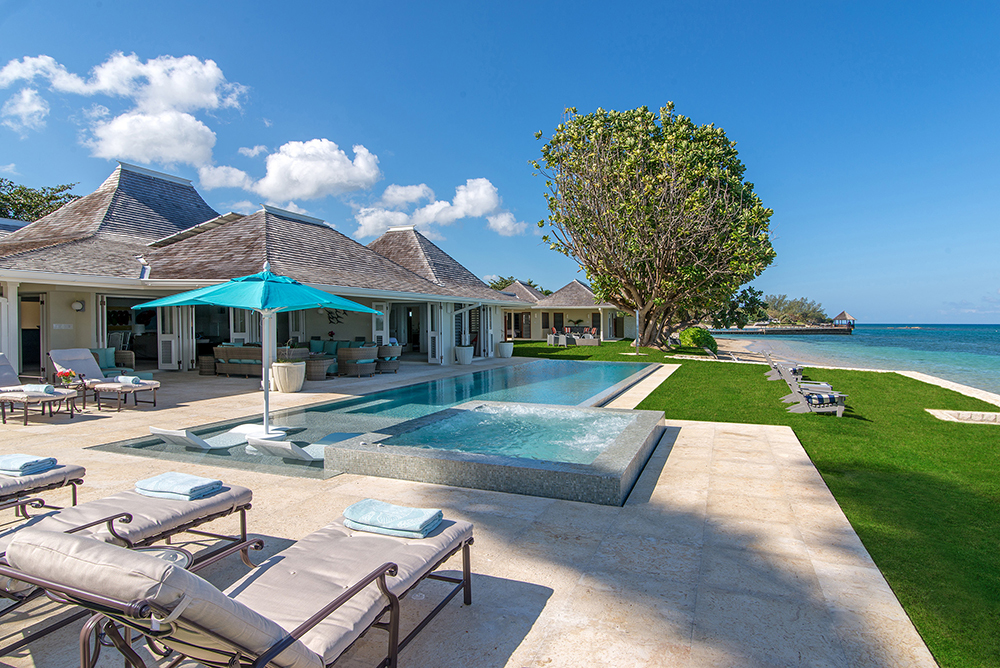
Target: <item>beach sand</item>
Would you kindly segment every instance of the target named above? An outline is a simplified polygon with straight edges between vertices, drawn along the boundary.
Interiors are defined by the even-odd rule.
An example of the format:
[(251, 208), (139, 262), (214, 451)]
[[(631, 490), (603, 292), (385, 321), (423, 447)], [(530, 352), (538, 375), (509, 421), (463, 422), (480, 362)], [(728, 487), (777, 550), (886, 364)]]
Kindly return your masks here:
[(718, 344), (720, 353), (730, 353), (742, 360), (766, 362), (762, 352), (769, 352), (774, 359), (781, 361), (821, 366), (843, 366), (836, 360), (810, 354), (804, 355), (798, 351), (793, 351), (774, 336), (767, 339), (735, 338), (717, 337), (716, 340)]

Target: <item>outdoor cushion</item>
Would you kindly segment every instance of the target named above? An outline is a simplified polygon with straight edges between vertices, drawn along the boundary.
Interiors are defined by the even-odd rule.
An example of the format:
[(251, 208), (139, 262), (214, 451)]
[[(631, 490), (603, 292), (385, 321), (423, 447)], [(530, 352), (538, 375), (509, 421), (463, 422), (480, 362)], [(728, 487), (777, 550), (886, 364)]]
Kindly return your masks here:
[[(345, 527), (341, 516), (329, 525), (303, 538), (287, 549), (269, 559), (226, 590), (238, 601), (285, 628), (292, 629), (385, 561), (396, 563), (399, 568), (397, 576), (385, 578), (389, 589), (398, 596), (403, 594), (446, 555), (472, 536), (473, 525), (465, 521), (445, 520), (425, 539), (401, 538), (351, 530)], [(345, 650), (375, 618), (387, 603), (373, 583), (302, 637), (302, 642), (310, 649), (323, 656), (325, 664), (331, 662)]]
[(114, 356), (115, 348), (111, 347), (109, 348), (94, 348), (90, 349), (91, 352), (97, 355), (97, 362), (101, 369), (112, 369), (116, 366)]
[(309, 347), (310, 353), (320, 353), (324, 352), (324, 346), (325, 342), (321, 340), (309, 340)]
[(82, 467), (74, 465), (56, 465), (55, 467), (41, 473), (13, 477), (5, 476), (0, 476), (0, 497), (6, 497), (24, 491), (56, 484), (66, 484), (67, 480), (83, 478), (87, 471)]
[(807, 394), (805, 398), (810, 405), (830, 405), (837, 404), (839, 398), (843, 395), (831, 394)]
[(357, 360), (356, 363), (359, 364), (367, 364), (375, 362), (375, 359), (363, 359), (361, 360)]
[(323, 344), (323, 353), (330, 355), (335, 355), (340, 344), (340, 341), (324, 341)]
[[(27, 573), (122, 601), (147, 599), (170, 611), (186, 600), (182, 617), (236, 642), (254, 652), (261, 653), (287, 635), (288, 630), (225, 595), (207, 581), (180, 567), (150, 555), (124, 549), (75, 535), (31, 530), (21, 531), (11, 544), (6, 557), (12, 566)], [(321, 668), (320, 659), (297, 640), (273, 662), (286, 668)], [(190, 635), (179, 629), (176, 638), (193, 641), (197, 647), (220, 647), (206, 634)], [(184, 653), (193, 659), (218, 660), (217, 655), (186, 646)]]
[[(224, 485), (221, 492), (205, 498), (187, 501), (146, 497), (130, 490), (61, 510), (34, 516), (26, 522), (16, 526), (0, 535), (0, 554), (20, 528), (29, 526), (54, 532), (61, 532), (123, 512), (131, 513), (133, 518), (131, 523), (115, 522), (115, 530), (120, 535), (135, 543), (179, 527), (194, 519), (233, 510), (252, 501), (252, 493), (249, 489), (234, 485)], [(117, 544), (123, 544), (107, 530), (106, 524), (102, 524), (80, 531), (77, 535)]]

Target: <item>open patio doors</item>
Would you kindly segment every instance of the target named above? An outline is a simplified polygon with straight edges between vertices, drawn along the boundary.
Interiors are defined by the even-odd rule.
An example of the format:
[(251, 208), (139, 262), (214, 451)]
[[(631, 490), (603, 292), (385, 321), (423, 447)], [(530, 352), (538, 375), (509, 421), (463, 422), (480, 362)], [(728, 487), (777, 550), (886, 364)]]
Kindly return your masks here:
[(157, 307), (158, 339), (157, 357), (159, 369), (168, 370), (188, 370), (196, 368), (195, 314), (193, 306)]
[(427, 310), (426, 329), (425, 333), (427, 344), (428, 363), (435, 364), (443, 364), (443, 342), (442, 329), (444, 318), (444, 311), (443, 304), (437, 303), (427, 303)]

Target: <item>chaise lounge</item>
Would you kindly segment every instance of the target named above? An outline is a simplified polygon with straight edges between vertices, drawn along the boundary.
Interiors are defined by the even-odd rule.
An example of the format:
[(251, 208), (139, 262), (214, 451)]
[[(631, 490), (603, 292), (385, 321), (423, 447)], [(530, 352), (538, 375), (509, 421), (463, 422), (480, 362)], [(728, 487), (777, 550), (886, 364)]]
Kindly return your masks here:
[[(156, 558), (73, 535), (38, 531), (22, 531), (8, 546), (8, 566), (0, 566), (0, 574), (42, 587), (58, 600), (83, 606), (106, 617), (94, 619), (134, 667), (143, 665), (114, 624), (125, 625), (177, 653), (174, 666), (186, 657), (208, 666), (279, 666), (286, 668), (330, 666), (370, 628), (380, 628), (388, 633), (388, 650), (379, 666), (396, 668), (399, 651), (461, 590), (466, 605), (471, 604), (470, 550), (473, 526), (467, 522), (444, 520), (425, 538), (402, 538), (348, 529), (341, 518), (269, 559), (223, 592), (193, 573)], [(455, 585), (442, 602), (400, 642), (400, 599), (426, 577)], [(435, 571), (459, 549), (463, 554), (462, 573), (459, 578)], [(87, 639), (81, 640), (81, 665), (91, 665)]]
[[(92, 391), (99, 411), (101, 407), (102, 394), (114, 394), (117, 398), (117, 411), (121, 410), (123, 397), (126, 401), (130, 394), (136, 407), (140, 402), (137, 393), (151, 391), (153, 400), (141, 402), (156, 405), (156, 391), (160, 386), (160, 382), (153, 380), (143, 380), (136, 377), (114, 375), (107, 378), (89, 349), (80, 348), (78, 349), (59, 349), (49, 351), (48, 355), (57, 371), (74, 371), (84, 382), (87, 390)], [(128, 382), (119, 379), (128, 378)]]

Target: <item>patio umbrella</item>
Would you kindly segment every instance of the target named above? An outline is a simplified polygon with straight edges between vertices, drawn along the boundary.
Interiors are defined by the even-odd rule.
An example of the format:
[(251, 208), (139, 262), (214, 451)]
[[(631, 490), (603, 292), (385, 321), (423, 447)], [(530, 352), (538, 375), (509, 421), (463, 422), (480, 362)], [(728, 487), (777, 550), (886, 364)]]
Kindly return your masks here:
[(227, 282), (166, 297), (134, 306), (134, 310), (160, 307), (194, 305), (209, 305), (254, 310), (262, 315), (262, 377), (264, 394), (263, 435), (271, 435), (269, 424), (269, 381), (268, 366), (270, 347), (270, 323), (279, 312), (320, 308), (325, 308), (376, 314), (380, 312), (357, 303), (302, 284), (288, 277), (271, 273), (269, 263), (265, 262), (262, 272), (247, 276), (234, 278)]

